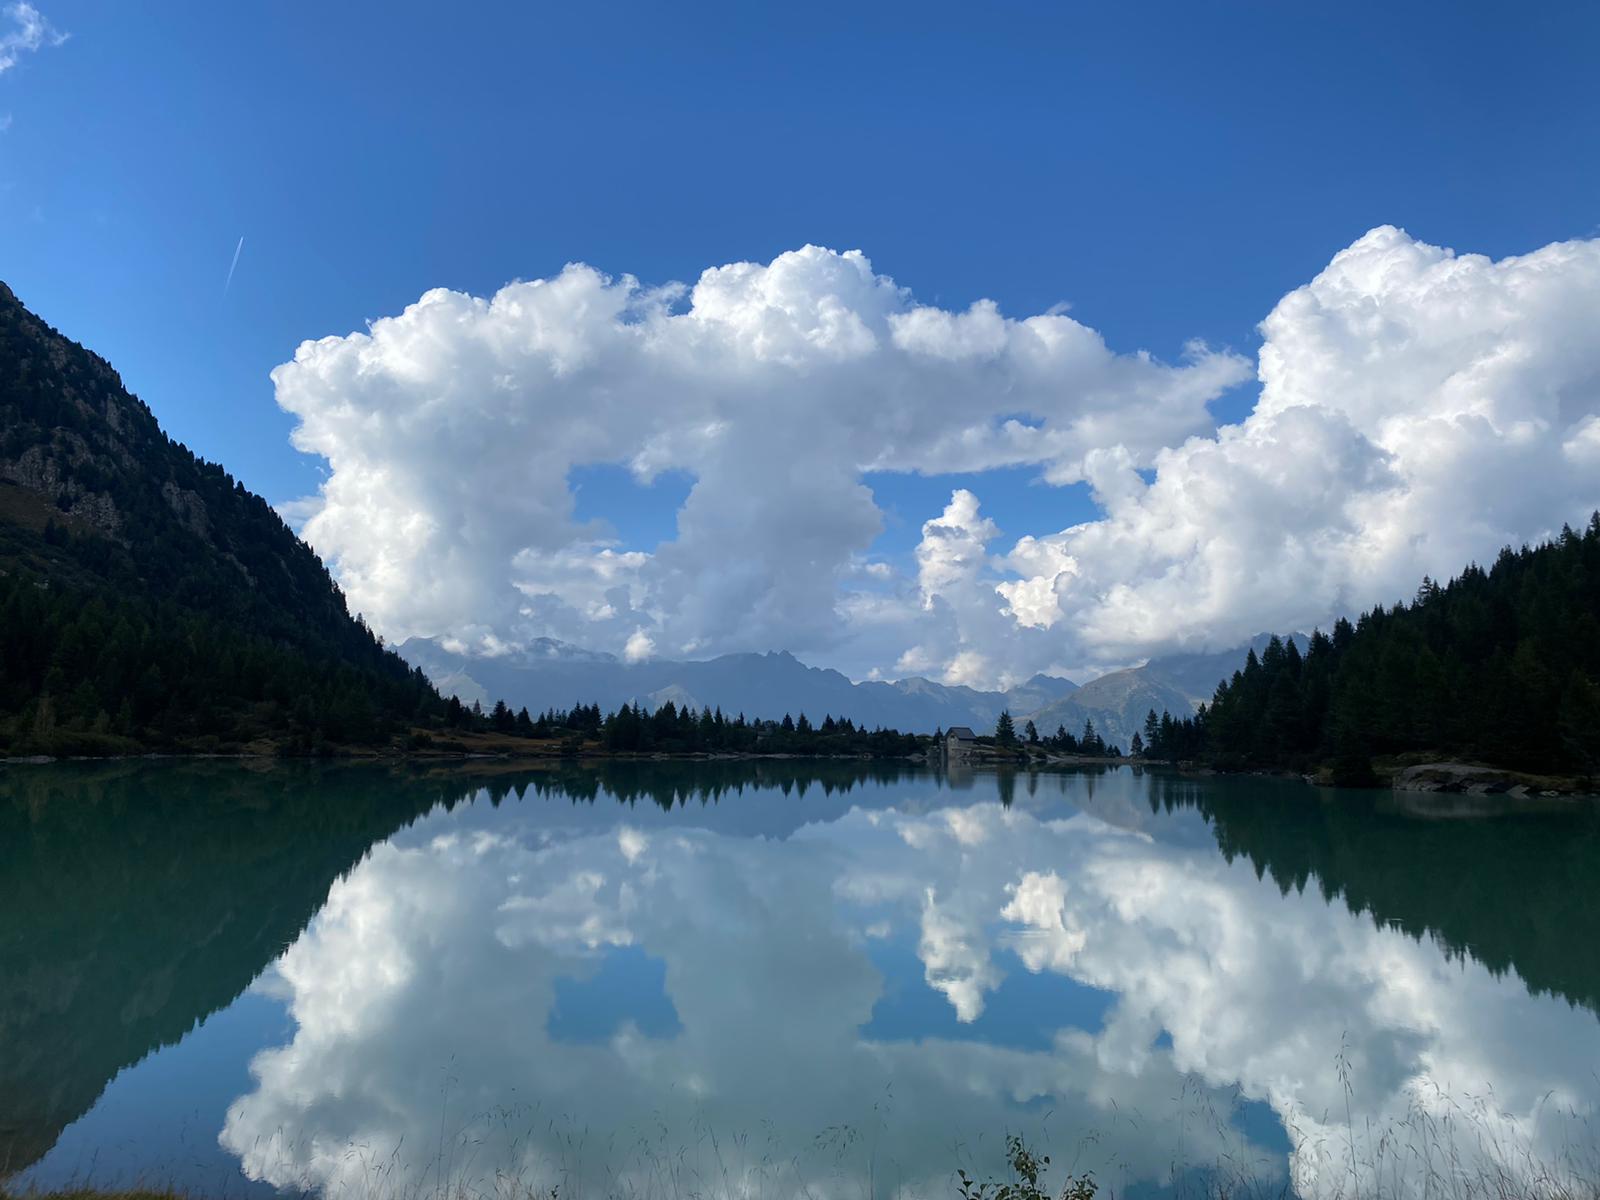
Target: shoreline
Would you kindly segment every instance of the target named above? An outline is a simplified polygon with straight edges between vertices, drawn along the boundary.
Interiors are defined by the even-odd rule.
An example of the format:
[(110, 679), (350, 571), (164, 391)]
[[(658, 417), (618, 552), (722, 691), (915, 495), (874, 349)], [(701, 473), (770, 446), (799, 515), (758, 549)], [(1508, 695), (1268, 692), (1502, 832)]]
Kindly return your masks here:
[(485, 764), (543, 766), (618, 763), (739, 763), (796, 762), (886, 764), (949, 773), (953, 770), (1019, 772), (1125, 766), (1197, 780), (1258, 778), (1300, 782), (1311, 788), (1361, 792), (1393, 797), (1399, 810), (1430, 819), (1525, 812), (1568, 811), (1575, 802), (1600, 803), (1600, 790), (1578, 778), (1538, 775), (1476, 763), (1438, 759), (1422, 763), (1384, 763), (1377, 772), (1379, 780), (1370, 786), (1340, 788), (1315, 773), (1264, 768), (1227, 770), (1192, 762), (1151, 761), (1133, 757), (1048, 755), (1036, 757), (983, 753), (948, 762), (933, 754), (897, 755), (794, 753), (627, 751), (584, 749), (575, 753), (547, 743), (528, 748), (499, 746), (476, 749), (345, 748), (321, 754), (290, 754), (267, 749), (229, 753), (212, 751), (151, 751), (137, 754), (0, 756), (0, 768), (80, 763), (232, 762), (251, 765), (357, 764), (429, 767)]
[[(362, 751), (349, 750), (323, 754), (184, 752), (155, 751), (136, 754), (102, 755), (44, 755), (0, 756), (0, 765), (46, 765), (69, 762), (212, 761), (262, 763), (404, 763), (497, 762), (581, 763), (592, 762), (759, 762), (774, 761), (881, 762), (933, 767), (937, 765), (925, 755), (887, 756), (860, 754), (755, 753), (590, 751), (571, 753), (535, 751), (410, 751), (406, 750)], [(1152, 769), (1172, 769), (1169, 763), (1143, 763), (1131, 758), (1054, 756), (1039, 762), (977, 759), (960, 762), (958, 766), (1021, 770), (1050, 766), (1126, 765)]]

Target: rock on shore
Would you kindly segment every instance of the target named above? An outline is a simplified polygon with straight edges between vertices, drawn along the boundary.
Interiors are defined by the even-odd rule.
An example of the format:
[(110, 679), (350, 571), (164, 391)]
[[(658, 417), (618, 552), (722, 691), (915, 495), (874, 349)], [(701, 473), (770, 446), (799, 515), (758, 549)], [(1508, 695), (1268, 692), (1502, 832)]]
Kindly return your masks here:
[(1537, 796), (1558, 796), (1571, 791), (1570, 787), (1564, 788), (1556, 786), (1560, 781), (1500, 769), (1453, 762), (1439, 762), (1414, 765), (1403, 769), (1393, 778), (1393, 787), (1398, 791), (1463, 793), (1473, 795), (1506, 795), (1515, 799)]

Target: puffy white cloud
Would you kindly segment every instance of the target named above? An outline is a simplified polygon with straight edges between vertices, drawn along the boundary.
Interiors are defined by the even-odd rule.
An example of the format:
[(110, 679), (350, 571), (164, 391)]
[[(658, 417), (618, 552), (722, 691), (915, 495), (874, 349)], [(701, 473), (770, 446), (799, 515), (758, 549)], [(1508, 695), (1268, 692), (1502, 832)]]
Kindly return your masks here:
[[(513, 284), (486, 300), (439, 290), (365, 332), (308, 344), (274, 374), (280, 403), (300, 420), (295, 444), (327, 458), (332, 472), (304, 527), (362, 610), (388, 635), (442, 634), (489, 651), (541, 633), (620, 652), (630, 645), (667, 657), (786, 647), (861, 675), (924, 674), (985, 687), (1044, 670), (1118, 666), (1169, 648), (1231, 645), (1264, 629), (1303, 628), (1412, 593), (1424, 573), (1446, 577), (1509, 542), (1538, 538), (1600, 506), (1600, 241), (1566, 242), (1500, 261), (1449, 252), (1387, 227), (1370, 232), (1275, 306), (1262, 325), (1259, 402), (1243, 422), (1212, 430), (1205, 405), (1248, 374), (1244, 359), (1192, 344), (1177, 365), (1110, 351), (1096, 332), (1056, 312), (1014, 321), (985, 300), (957, 312), (920, 305), (860, 255), (814, 248), (708, 270), (693, 287), (646, 288), (575, 264), (552, 279)], [(641, 481), (672, 468), (695, 477), (672, 538), (656, 548), (622, 548), (576, 517), (567, 472), (597, 462), (627, 462)], [(928, 519), (909, 570), (869, 556), (884, 521), (863, 476), (869, 471), (976, 472), (975, 482)], [(1031, 466), (1049, 483), (1088, 482), (1103, 516), (1064, 530), (1050, 520), (1050, 488), (1042, 488), (1036, 528), (1000, 530), (982, 511), (983, 470)]]
[(654, 642), (642, 629), (637, 629), (628, 639), (624, 645), (623, 658), (629, 662), (640, 662), (648, 659), (654, 654)]
[(55, 29), (45, 17), (30, 3), (20, 2), (8, 5), (4, 10), (5, 17), (9, 19), (12, 27), (0, 34), (0, 75), (17, 65), (23, 55), (34, 52), (43, 47), (59, 45), (66, 41), (68, 35)]
[[(1071, 673), (1082, 660), (1065, 657), (1082, 647), (1059, 637), (1048, 620), (1028, 624), (1002, 600), (1001, 587), (1028, 586), (1027, 580), (997, 585), (997, 568), (1003, 563), (988, 552), (1001, 535), (1000, 527), (981, 513), (978, 497), (968, 489), (957, 489), (941, 515), (925, 522), (914, 555), (917, 566), (915, 590), (898, 601), (878, 601), (875, 616), (899, 636), (917, 639), (896, 657), (891, 674), (931, 676), (950, 686), (984, 687), (1019, 681), (1041, 670)], [(858, 607), (850, 614), (859, 628), (868, 625)], [(1047, 580), (1040, 585), (1054, 604), (1052, 584)]]
[(925, 522), (914, 555), (917, 567), (916, 602), (922, 612), (919, 620), (900, 612), (897, 630), (916, 629), (920, 641), (903, 651), (895, 662), (896, 674), (934, 675), (950, 685), (982, 685), (998, 673), (989, 655), (997, 648), (1008, 648), (1010, 621), (995, 604), (995, 586), (986, 548), (1001, 534), (998, 525), (981, 514), (978, 498), (969, 490), (957, 489), (942, 514)]
[(976, 577), (984, 566), (985, 547), (1000, 531), (992, 521), (980, 516), (978, 498), (970, 491), (963, 489), (954, 492), (950, 503), (941, 516), (923, 524), (922, 539), (917, 549), (918, 576), (924, 607), (931, 607), (936, 596), (956, 585), (965, 583)]
[(1563, 243), (1497, 262), (1420, 243), (1398, 229), (1384, 226), (1342, 251), (1316, 279), (1286, 296), (1262, 323), (1261, 399), (1247, 420), (1156, 455), (1156, 479), (1147, 484), (1116, 451), (1089, 455), (1084, 469), (1106, 511), (1105, 519), (1019, 544), (1009, 562), (1024, 578), (1000, 585), (1019, 621), (1034, 625), (1071, 624), (1073, 633), (1106, 655), (1145, 653), (1172, 645), (1227, 645), (1264, 629), (1304, 629), (1356, 608), (1407, 598), (1425, 574), (1448, 578), (1471, 560), (1486, 561), (1504, 544), (1546, 536), (1600, 508), (1600, 477), (1593, 471), (1600, 392), (1600, 240)]
[[(650, 288), (573, 264), (553, 278), (510, 284), (487, 300), (439, 289), (363, 332), (306, 343), (273, 374), (280, 405), (298, 418), (294, 445), (328, 460), (328, 482), (304, 508), (306, 537), (332, 561), (355, 606), (389, 636), (440, 635), (487, 647), (542, 633), (618, 650), (641, 630), (662, 654), (831, 646), (850, 634), (849, 592), (860, 578), (882, 588), (885, 565), (864, 560), (884, 521), (862, 475), (873, 470), (970, 471), (1029, 464), (1062, 481), (1081, 478), (1085, 456), (1111, 438), (1141, 463), (1175, 439), (1210, 427), (1205, 404), (1248, 375), (1240, 357), (1191, 346), (1177, 365), (1110, 351), (1096, 333), (1059, 314), (1010, 321), (986, 301), (957, 314), (920, 305), (861, 256), (808, 246), (772, 260), (707, 269), (693, 287)], [(605, 530), (577, 520), (568, 472), (589, 463), (627, 463), (642, 482), (669, 468), (694, 476), (672, 539), (647, 553), (609, 545)], [(897, 655), (913, 640), (902, 631), (885, 640)], [(999, 610), (990, 584), (984, 604)]]

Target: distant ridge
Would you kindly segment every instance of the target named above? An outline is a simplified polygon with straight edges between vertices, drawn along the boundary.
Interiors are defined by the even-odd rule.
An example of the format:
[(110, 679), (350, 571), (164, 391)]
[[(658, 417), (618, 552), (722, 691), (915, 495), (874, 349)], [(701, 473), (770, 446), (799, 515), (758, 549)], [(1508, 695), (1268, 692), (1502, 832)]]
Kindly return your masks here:
[[(548, 639), (500, 657), (473, 657), (450, 651), (434, 639), (412, 639), (399, 646), (400, 654), (423, 670), (443, 692), (486, 705), (497, 697), (537, 713), (582, 701), (610, 709), (637, 702), (648, 708), (667, 702), (769, 719), (802, 712), (815, 721), (827, 715), (918, 734), (964, 724), (984, 733), (992, 730), (1001, 711), (1010, 711), (1020, 730), (1030, 718), (1043, 736), (1062, 726), (1076, 736), (1090, 720), (1106, 740), (1124, 749), (1150, 709), (1186, 715), (1209, 696), (1219, 681), (1244, 665), (1250, 646), (1216, 654), (1178, 656), (1103, 676), (1080, 687), (1067, 678), (1040, 674), (1006, 691), (987, 691), (914, 677), (892, 682), (853, 682), (837, 671), (807, 666), (789, 652), (731, 654), (703, 661), (652, 660), (638, 664)], [(1211, 680), (1201, 692), (1199, 681), (1208, 672)]]
[(500, 657), (472, 657), (450, 652), (435, 640), (413, 639), (400, 646), (400, 653), (445, 691), (468, 703), (503, 697), (510, 704), (537, 713), (579, 702), (597, 703), (605, 710), (636, 702), (652, 709), (669, 700), (680, 706), (720, 708), (730, 716), (742, 712), (750, 717), (779, 718), (785, 714), (845, 717), (867, 726), (929, 733), (954, 723), (974, 723), (991, 728), (1003, 707), (1036, 706), (1072, 692), (1077, 686), (1069, 679), (1039, 675), (1008, 694), (945, 686), (925, 679), (855, 683), (838, 671), (807, 666), (787, 651), (731, 654), (703, 661), (652, 660), (634, 663), (553, 642)]

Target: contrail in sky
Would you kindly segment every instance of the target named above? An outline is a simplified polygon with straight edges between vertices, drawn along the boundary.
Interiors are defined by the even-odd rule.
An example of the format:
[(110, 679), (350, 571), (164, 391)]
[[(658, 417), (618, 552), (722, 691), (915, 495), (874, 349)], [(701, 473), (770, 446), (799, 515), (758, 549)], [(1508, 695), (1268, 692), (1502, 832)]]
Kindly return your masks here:
[(244, 239), (241, 235), (235, 250), (225, 284), (224, 293), (226, 295), (231, 284), (242, 250)]

